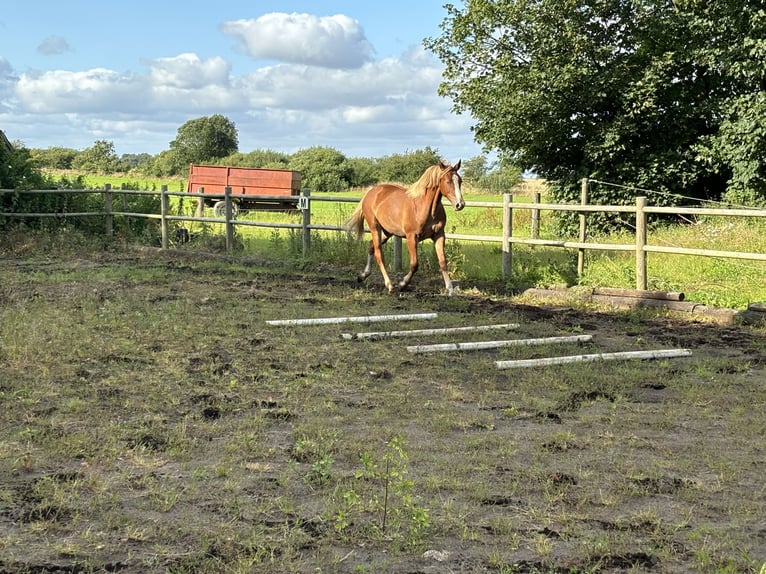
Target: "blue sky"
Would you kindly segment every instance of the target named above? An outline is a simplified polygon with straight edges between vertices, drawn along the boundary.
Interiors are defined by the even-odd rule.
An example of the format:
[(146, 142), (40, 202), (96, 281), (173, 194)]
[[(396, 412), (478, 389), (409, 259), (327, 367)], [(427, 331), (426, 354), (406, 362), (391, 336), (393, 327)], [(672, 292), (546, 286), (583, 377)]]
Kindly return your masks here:
[(58, 146), (84, 150), (98, 140), (113, 141), (117, 153), (157, 153), (168, 148), (183, 122), (219, 113), (234, 121), (238, 129), (241, 152), (267, 148), (288, 153), (316, 145), (334, 147), (350, 157), (378, 157), (432, 146), (447, 160), (472, 157), (483, 152), (472, 138), (470, 117), (451, 113), (452, 102), (437, 95), (443, 65), (422, 47), (422, 38), (440, 35), (439, 25), (445, 17), (444, 0), (395, 0), (385, 3), (360, 0), (268, 1), (261, 0), (216, 2), (192, 0), (182, 3), (138, 0), (128, 3), (84, 0), (9, 1), (0, 13), (0, 127), (10, 139), (37, 149)]

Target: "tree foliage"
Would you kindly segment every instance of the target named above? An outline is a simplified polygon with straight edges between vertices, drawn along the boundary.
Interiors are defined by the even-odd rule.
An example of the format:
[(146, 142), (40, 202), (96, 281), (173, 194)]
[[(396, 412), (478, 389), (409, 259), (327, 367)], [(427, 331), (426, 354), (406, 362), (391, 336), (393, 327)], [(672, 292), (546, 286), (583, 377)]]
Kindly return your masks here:
[[(0, 146), (0, 189), (32, 189), (47, 188), (50, 183), (34, 162), (31, 151), (15, 144), (9, 151), (4, 146)], [(3, 197), (11, 197), (4, 194)]]
[(223, 115), (217, 114), (207, 117), (202, 117), (187, 121), (178, 130), (176, 138), (170, 142), (170, 150), (174, 155), (174, 159), (180, 172), (187, 168), (190, 163), (210, 163), (234, 153), (238, 151), (238, 134), (235, 124)]
[(342, 191), (349, 188), (351, 179), (351, 167), (345, 155), (339, 151), (329, 147), (317, 146), (297, 151), (291, 156), (288, 165), (289, 169), (300, 171), (302, 175), (302, 186), (318, 192), (325, 192)]
[[(70, 181), (65, 178), (55, 182), (41, 170), (31, 151), (22, 145), (14, 145), (9, 151), (0, 145), (0, 189), (24, 190), (64, 188), (82, 189), (84, 185), (81, 177)], [(11, 213), (59, 213), (85, 211), (92, 211), (99, 208), (94, 205), (94, 199), (86, 194), (39, 194), (5, 193), (0, 195), (0, 210)], [(18, 224), (47, 229), (64, 225), (68, 223), (54, 218), (24, 219), (0, 218), (0, 229), (6, 229)], [(68, 221), (72, 225), (93, 230), (92, 220), (74, 219)]]
[(119, 170), (125, 172), (129, 171), (132, 169), (140, 168), (146, 165), (152, 161), (152, 156), (147, 153), (141, 153), (137, 154), (122, 154), (119, 159)]
[[(670, 193), (653, 197), (653, 202), (672, 201), (669, 194), (718, 199), (728, 190), (755, 197), (766, 198), (764, 155), (766, 68), (766, 13), (761, 2), (726, 0), (711, 2), (699, 0), (474, 0), (459, 8), (448, 4), (441, 37), (427, 39), (424, 44), (447, 65), (439, 93), (452, 99), (457, 112), (469, 111), (476, 119), (475, 132), (477, 140), (555, 183), (554, 194), (560, 199), (579, 199), (579, 178), (586, 176)], [(605, 187), (605, 201), (629, 200), (625, 192)]]
[(437, 150), (427, 146), (425, 148), (409, 151), (402, 154), (395, 154), (382, 157), (377, 161), (378, 177), (380, 181), (384, 181), (399, 182), (405, 184), (411, 184), (418, 180), (419, 178), (427, 168), (438, 163), (441, 159)]
[(109, 174), (118, 170), (119, 164), (119, 159), (115, 151), (113, 142), (104, 140), (97, 140), (94, 145), (78, 153), (72, 160), (71, 167), (77, 170)]
[(265, 150), (256, 150), (245, 153), (238, 152), (219, 159), (216, 163), (219, 165), (225, 165), (239, 167), (246, 167), (276, 169), (286, 169), (289, 162), (289, 155), (284, 153), (267, 149)]
[(34, 149), (30, 150), (31, 156), (37, 166), (43, 168), (64, 170), (72, 168), (73, 161), (79, 152), (74, 149), (56, 146), (45, 149)]

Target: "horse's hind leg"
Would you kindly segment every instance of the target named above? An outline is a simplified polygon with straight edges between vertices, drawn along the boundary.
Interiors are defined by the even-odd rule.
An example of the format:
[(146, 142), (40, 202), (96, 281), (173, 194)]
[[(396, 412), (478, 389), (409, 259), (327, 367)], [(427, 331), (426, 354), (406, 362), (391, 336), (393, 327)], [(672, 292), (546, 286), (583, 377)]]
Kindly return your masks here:
[(376, 260), (384, 280), (384, 282), (389, 292), (393, 291), (393, 285), (386, 270), (381, 247), (384, 245), (390, 236), (382, 234), (380, 230), (375, 229), (371, 229), (372, 238), (368, 252), (368, 256), (366, 265), (364, 269), (358, 276), (358, 281), (362, 283), (371, 273), (373, 257)]
[(362, 272), (361, 271), (357, 277), (358, 282), (363, 282), (371, 274), (371, 270), (374, 253), (374, 247), (372, 242), (370, 242), (367, 260), (366, 265)]

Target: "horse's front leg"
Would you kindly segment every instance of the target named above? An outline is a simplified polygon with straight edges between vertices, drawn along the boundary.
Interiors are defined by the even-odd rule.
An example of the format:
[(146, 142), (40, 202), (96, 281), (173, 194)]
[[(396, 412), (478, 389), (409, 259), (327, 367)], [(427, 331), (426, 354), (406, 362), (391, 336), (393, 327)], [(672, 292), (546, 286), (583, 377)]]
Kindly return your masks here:
[(417, 237), (413, 234), (411, 234), (406, 236), (410, 264), (409, 271), (402, 279), (399, 284), (401, 289), (405, 289), (410, 283), (414, 274), (418, 269), (419, 266), (417, 250)]
[(453, 295), (454, 291), (453, 284), (449, 275), (447, 262), (445, 254), (445, 237), (443, 233), (433, 237), (436, 254), (438, 259), (439, 265), (444, 281), (446, 289), (449, 295)]

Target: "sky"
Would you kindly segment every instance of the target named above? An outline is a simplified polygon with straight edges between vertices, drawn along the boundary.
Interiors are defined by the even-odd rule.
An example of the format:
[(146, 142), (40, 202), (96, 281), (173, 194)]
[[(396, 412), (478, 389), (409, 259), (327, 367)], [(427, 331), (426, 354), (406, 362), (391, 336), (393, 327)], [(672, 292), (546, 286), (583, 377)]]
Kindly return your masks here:
[(11, 141), (21, 141), (28, 148), (62, 147), (83, 150), (99, 140), (112, 141), (117, 155), (140, 153), (156, 154), (167, 149), (185, 121), (221, 113), (237, 126), (240, 152), (267, 149), (289, 154), (314, 146), (334, 147), (348, 157), (380, 157), (430, 147), (448, 161), (479, 156), (483, 149), (473, 140), (471, 116), (453, 114), (451, 101), (438, 95), (444, 65), (422, 46), (423, 38), (440, 36), (446, 0), (390, 0), (384, 3), (365, 0), (228, 0), (223, 2), (191, 0), (181, 3), (140, 0), (116, 3), (106, 0), (21, 0), (6, 3), (0, 13), (0, 128)]

